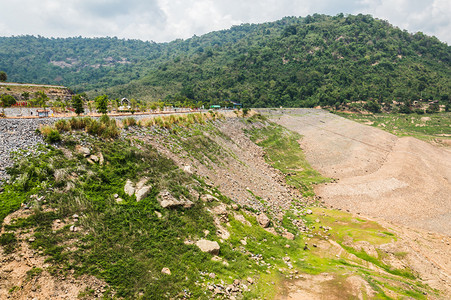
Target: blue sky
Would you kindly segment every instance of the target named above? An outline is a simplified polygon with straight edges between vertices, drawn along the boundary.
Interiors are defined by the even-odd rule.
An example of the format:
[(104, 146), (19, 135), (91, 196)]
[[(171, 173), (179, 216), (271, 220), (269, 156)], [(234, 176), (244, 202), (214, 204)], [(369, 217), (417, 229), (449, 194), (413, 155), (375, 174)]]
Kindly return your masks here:
[(305, 16), (309, 14), (320, 13), (335, 15), (339, 13), (370, 14), (377, 18), (387, 20), (394, 25), (412, 32), (421, 31), (429, 35), (433, 35), (451, 45), (451, 0), (344, 0), (340, 1), (324, 0), (261, 0), (257, 1), (241, 0), (84, 0), (0, 0), (0, 36), (7, 36), (28, 34), (49, 37), (66, 37), (77, 36), (92, 37), (113, 36), (130, 39), (152, 40), (158, 42), (165, 42), (180, 38), (184, 39), (195, 35), (200, 35), (215, 30), (226, 29), (244, 23), (258, 23), (277, 20), (285, 16)]

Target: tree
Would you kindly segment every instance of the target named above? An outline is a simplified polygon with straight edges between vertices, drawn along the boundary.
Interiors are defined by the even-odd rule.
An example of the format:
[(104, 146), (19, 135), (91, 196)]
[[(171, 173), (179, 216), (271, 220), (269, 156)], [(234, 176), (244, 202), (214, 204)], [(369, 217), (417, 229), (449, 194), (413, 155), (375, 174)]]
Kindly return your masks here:
[(83, 99), (81, 95), (79, 94), (72, 96), (72, 106), (75, 110), (75, 112), (78, 116), (84, 112), (83, 101)]
[(42, 91), (38, 91), (36, 92), (35, 93), (36, 101), (39, 105), (45, 109), (47, 101), (49, 100), (49, 97)]
[(7, 79), (7, 73), (3, 71), (0, 71), (0, 82), (5, 82)]
[(97, 96), (95, 99), (96, 107), (97, 111), (103, 114), (106, 114), (108, 109), (108, 104), (109, 100), (107, 95), (103, 94), (105, 95)]
[(0, 96), (0, 105), (3, 107), (8, 107), (13, 105), (16, 104), (16, 100), (13, 96), (5, 94), (4, 94)]
[(131, 111), (133, 115), (136, 109), (137, 103), (137, 102), (136, 100), (132, 98), (130, 101), (131, 107)]

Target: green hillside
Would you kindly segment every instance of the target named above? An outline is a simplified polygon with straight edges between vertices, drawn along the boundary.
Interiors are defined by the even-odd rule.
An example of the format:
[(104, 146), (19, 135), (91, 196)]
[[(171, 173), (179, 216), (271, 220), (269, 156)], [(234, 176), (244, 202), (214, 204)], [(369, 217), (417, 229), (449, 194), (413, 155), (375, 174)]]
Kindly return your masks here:
[(382, 105), (396, 100), (408, 103), (421, 99), (439, 100), (443, 104), (449, 103), (451, 94), (451, 47), (435, 38), (420, 33), (412, 34), (394, 27), (387, 22), (366, 15), (330, 16), (316, 14), (305, 18), (289, 17), (270, 23), (235, 26), (228, 30), (214, 32), (198, 37), (163, 44), (107, 38), (103, 39), (51, 39), (28, 37), (0, 38), (0, 68), (7, 72), (11, 81), (38, 81), (46, 83), (58, 83), (71, 86), (78, 91), (87, 91), (91, 96), (104, 92), (115, 97), (132, 97), (149, 100), (168, 99), (204, 101), (213, 103), (226, 99), (232, 99), (255, 107), (335, 105), (352, 101), (373, 99)]

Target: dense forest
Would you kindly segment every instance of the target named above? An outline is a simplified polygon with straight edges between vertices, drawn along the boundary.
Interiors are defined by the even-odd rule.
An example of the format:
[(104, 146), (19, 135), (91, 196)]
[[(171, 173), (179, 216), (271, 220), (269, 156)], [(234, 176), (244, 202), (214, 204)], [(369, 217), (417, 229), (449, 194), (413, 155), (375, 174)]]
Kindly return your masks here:
[(343, 103), (372, 100), (380, 106), (395, 100), (409, 104), (417, 100), (438, 100), (443, 104), (449, 104), (451, 95), (451, 47), (435, 38), (419, 33), (413, 34), (367, 15), (329, 16), (316, 14), (308, 17), (287, 17), (275, 22), (260, 24), (246, 24), (184, 40), (177, 40), (170, 43), (158, 43), (112, 38), (88, 39), (84, 38), (52, 39), (29, 36), (0, 38), (0, 69), (7, 72), (9, 81), (33, 82), (65, 85), (92, 95), (106, 93), (114, 97), (131, 97), (147, 100), (165, 99), (169, 101), (188, 99), (213, 103), (229, 99), (251, 107), (339, 105)]

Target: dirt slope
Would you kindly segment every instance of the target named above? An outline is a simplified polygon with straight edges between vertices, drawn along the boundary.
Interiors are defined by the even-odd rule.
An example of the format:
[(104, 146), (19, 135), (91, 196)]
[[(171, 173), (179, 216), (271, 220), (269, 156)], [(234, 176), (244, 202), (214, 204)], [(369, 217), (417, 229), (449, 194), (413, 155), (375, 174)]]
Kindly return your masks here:
[(338, 179), (337, 183), (318, 186), (316, 191), (329, 205), (354, 212), (394, 222), (400, 224), (449, 235), (451, 231), (451, 150), (444, 148), (440, 148), (419, 140), (407, 137), (400, 138), (378, 129), (353, 122), (321, 110), (295, 109), (271, 116), (274, 121), (305, 136), (300, 142), (310, 163), (324, 175)]

